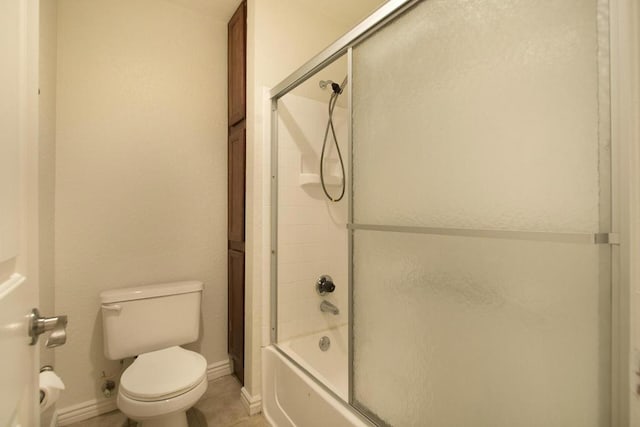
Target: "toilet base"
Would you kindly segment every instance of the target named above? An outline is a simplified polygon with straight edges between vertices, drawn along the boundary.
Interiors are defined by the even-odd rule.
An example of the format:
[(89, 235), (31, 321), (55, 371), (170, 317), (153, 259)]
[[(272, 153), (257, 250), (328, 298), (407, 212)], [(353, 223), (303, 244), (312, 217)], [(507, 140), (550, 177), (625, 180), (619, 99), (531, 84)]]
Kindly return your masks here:
[(186, 412), (176, 412), (164, 416), (147, 419), (143, 421), (138, 424), (139, 427), (188, 427), (187, 417)]

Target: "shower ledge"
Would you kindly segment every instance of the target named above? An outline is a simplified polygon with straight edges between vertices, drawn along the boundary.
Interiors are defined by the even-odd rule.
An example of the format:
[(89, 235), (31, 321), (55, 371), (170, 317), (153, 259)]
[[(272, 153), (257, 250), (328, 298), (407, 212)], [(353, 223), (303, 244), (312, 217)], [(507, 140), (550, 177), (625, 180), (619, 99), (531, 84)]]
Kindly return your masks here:
[[(310, 185), (320, 185), (320, 175), (312, 173), (299, 173), (299, 185), (303, 187)], [(342, 186), (342, 179), (340, 176), (332, 175), (324, 175), (325, 185), (330, 186)]]

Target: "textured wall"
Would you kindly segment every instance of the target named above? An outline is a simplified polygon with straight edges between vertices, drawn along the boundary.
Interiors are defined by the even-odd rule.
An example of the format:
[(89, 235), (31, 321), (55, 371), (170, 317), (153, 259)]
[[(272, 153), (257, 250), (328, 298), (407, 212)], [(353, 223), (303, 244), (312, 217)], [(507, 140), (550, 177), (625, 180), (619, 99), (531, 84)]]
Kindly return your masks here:
[(62, 0), (59, 4), (56, 202), (56, 311), (69, 314), (68, 343), (57, 351), (57, 368), (68, 386), (58, 407), (102, 397), (100, 390), (102, 372), (117, 378), (121, 365), (103, 357), (99, 294), (102, 290), (140, 284), (196, 278), (205, 282), (201, 339), (191, 346), (202, 353), (211, 364), (227, 358), (226, 203), (226, 23), (170, 2), (148, 0), (87, 2), (80, 0)]

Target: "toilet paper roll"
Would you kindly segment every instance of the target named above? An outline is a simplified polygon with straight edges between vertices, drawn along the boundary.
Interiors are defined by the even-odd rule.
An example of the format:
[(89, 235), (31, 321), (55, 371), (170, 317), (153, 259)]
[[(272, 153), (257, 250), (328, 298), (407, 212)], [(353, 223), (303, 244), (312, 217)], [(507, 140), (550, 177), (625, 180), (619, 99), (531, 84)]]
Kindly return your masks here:
[(61, 390), (65, 389), (64, 384), (59, 376), (53, 371), (40, 372), (39, 378), (40, 398), (40, 407), (42, 413), (58, 400)]

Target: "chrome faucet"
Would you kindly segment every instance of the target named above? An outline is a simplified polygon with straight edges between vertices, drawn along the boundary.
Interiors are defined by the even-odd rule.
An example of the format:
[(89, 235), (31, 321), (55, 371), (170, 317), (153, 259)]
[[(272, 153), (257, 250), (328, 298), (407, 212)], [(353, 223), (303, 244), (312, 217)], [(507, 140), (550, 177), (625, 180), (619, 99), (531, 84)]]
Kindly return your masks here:
[(334, 291), (336, 287), (331, 276), (327, 275), (322, 275), (317, 281), (315, 285), (316, 290), (319, 295), (323, 296)]
[(320, 305), (320, 310), (323, 312), (328, 312), (334, 315), (338, 315), (340, 311), (339, 310), (335, 305), (325, 300), (323, 300)]

